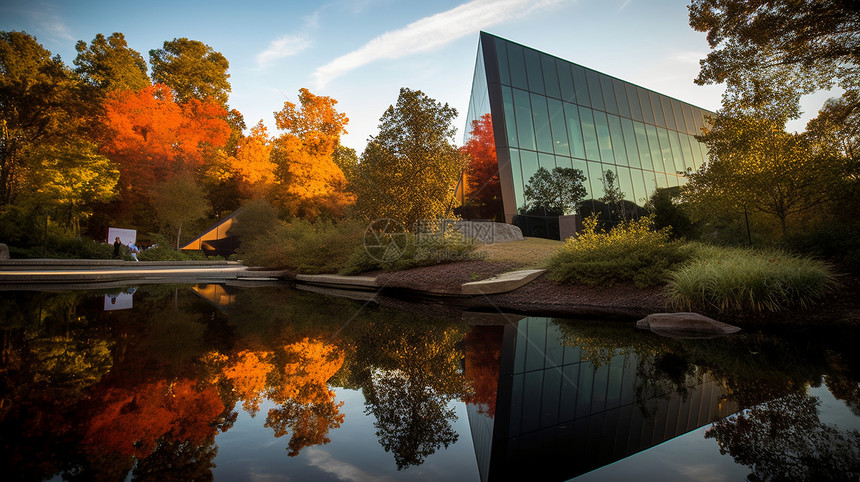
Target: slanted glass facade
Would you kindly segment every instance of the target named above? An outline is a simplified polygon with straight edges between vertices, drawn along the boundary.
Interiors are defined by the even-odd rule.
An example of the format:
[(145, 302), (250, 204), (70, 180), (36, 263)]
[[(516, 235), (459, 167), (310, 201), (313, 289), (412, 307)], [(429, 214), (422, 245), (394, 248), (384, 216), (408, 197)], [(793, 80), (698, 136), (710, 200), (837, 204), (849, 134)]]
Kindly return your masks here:
[(706, 147), (693, 137), (700, 132), (710, 112), (672, 98), (501, 38), (481, 32), (465, 135), (469, 136), (472, 122), (488, 113), (492, 118), (505, 218), (508, 223), (525, 202), (524, 189), (529, 179), (539, 168), (572, 167), (581, 170), (586, 177), (587, 199), (598, 199), (605, 195), (601, 178), (606, 170), (613, 170), (626, 199), (640, 206), (644, 205), (656, 188), (678, 186), (686, 180), (678, 174), (699, 168), (707, 157)]

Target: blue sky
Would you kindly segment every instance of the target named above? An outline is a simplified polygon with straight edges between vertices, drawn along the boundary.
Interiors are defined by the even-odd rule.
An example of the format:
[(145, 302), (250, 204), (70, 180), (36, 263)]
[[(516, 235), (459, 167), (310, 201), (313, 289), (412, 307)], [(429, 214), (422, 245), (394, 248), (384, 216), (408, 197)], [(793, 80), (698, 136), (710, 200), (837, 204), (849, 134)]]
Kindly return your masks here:
[[(77, 40), (91, 41), (97, 33), (123, 32), (129, 45), (149, 60), (148, 50), (161, 48), (164, 41), (184, 37), (200, 41), (225, 55), (230, 63), (230, 106), (242, 112), (249, 128), (262, 119), (274, 134), (273, 112), (280, 110), (286, 100), (295, 102), (300, 87), (338, 99), (337, 108), (351, 119), (343, 143), (361, 153), (369, 136), (376, 134), (379, 118), (387, 107), (396, 101), (400, 86), (419, 90), (459, 111), (457, 143), (462, 141), (479, 33), (483, 30), (711, 110), (718, 109), (723, 86), (695, 86), (698, 62), (709, 50), (703, 33), (693, 31), (687, 24), (687, 2), (680, 0), (489, 0), (457, 1), (371, 0), (208, 2), (174, 0), (141, 2), (105, 1), (32, 1), (0, 4), (0, 30), (23, 30), (37, 37), (40, 43), (71, 66), (76, 54), (74, 47)], [(813, 115), (822, 101), (817, 98), (807, 103)], [(807, 118), (789, 126), (801, 130)]]

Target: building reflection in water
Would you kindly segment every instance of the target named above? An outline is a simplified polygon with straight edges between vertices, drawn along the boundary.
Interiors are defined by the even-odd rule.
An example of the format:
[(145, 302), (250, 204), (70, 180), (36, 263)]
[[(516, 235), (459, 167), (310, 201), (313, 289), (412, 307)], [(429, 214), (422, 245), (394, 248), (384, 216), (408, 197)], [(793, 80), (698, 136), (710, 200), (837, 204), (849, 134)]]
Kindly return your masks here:
[[(726, 401), (722, 389), (705, 373), (698, 373), (695, 367), (676, 376), (655, 377), (654, 358), (637, 352), (619, 351), (597, 361), (588, 350), (564, 344), (559, 326), (550, 319), (530, 317), (503, 326), (479, 327), (466, 341), (466, 373), (476, 393), (466, 408), (482, 481), (524, 477), (534, 473), (537, 466), (549, 481), (568, 479), (606, 465), (713, 422), (738, 410), (737, 404)], [(488, 397), (487, 374), (469, 372), (470, 367), (485, 364), (495, 351), (498, 360), (498, 382), (495, 397)], [(470, 363), (470, 358), (481, 359), (480, 363)]]

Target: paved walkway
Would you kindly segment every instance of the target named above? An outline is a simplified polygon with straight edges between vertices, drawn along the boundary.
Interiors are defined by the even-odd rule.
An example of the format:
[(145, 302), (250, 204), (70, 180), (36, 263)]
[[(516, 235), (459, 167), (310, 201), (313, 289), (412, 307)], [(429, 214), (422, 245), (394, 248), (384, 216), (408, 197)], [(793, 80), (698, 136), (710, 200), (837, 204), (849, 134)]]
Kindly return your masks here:
[[(314, 275), (296, 275), (294, 279), (285, 271), (268, 271), (250, 270), (243, 264), (233, 261), (136, 262), (113, 260), (81, 260), (35, 259), (31, 260), (0, 260), (0, 287), (11, 288), (44, 284), (78, 284), (134, 281), (139, 282), (188, 282), (236, 280), (294, 280), (307, 285), (343, 290), (360, 291), (378, 291), (381, 287), (374, 276), (343, 276), (330, 274)], [(506, 273), (484, 280), (465, 283), (460, 287), (440, 292), (428, 291), (427, 295), (446, 294), (476, 295), (501, 293), (511, 291), (526, 284), (542, 274), (546, 270), (520, 270)]]

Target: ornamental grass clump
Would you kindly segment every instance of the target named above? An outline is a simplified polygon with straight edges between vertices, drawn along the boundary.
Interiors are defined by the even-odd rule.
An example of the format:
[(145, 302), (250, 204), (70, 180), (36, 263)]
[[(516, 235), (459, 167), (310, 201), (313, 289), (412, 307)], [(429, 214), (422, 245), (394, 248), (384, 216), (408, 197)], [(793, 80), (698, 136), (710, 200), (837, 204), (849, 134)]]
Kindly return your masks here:
[(718, 250), (709, 249), (701, 253), (687, 265), (675, 270), (671, 275), (666, 290), (669, 303), (673, 308), (684, 310), (703, 309), (713, 309), (721, 312), (764, 311), (775, 312), (793, 308), (808, 308), (820, 302), (823, 297), (835, 290), (839, 286), (828, 264), (810, 258), (794, 256), (783, 252), (723, 248)]
[(589, 285), (611, 285), (616, 282), (633, 282), (638, 287), (656, 286), (665, 283), (669, 269), (686, 260), (678, 242), (670, 241), (669, 229), (653, 230), (654, 219), (652, 215), (635, 220), (624, 222), (607, 232), (599, 228), (596, 215), (583, 219), (583, 228), (576, 237), (569, 238), (557, 254), (547, 261), (548, 276), (551, 280)]

